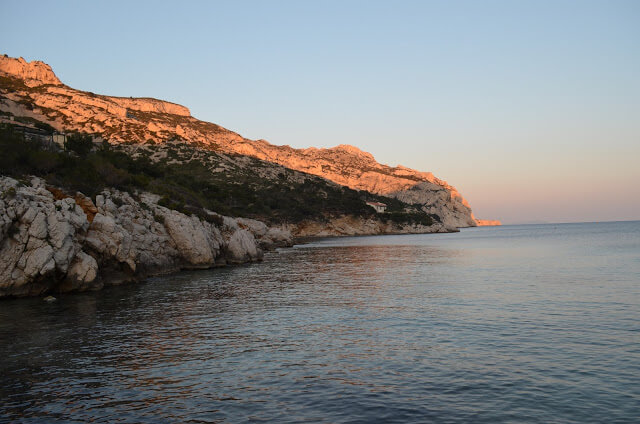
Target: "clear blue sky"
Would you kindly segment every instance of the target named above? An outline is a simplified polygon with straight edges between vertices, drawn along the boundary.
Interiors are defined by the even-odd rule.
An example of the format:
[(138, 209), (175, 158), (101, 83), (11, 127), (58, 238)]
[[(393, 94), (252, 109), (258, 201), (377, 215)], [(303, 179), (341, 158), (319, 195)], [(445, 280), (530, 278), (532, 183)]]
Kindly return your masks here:
[(55, 1), (0, 1), (0, 53), (48, 62), (63, 82), (73, 87), (109, 95), (158, 97), (188, 106), (195, 117), (220, 124), (251, 138), (299, 147), (351, 144), (373, 153), (380, 162), (428, 171), (456, 186), (470, 202), (478, 218), (499, 218), (506, 222), (640, 219), (640, 1), (339, 1), (117, 2)]

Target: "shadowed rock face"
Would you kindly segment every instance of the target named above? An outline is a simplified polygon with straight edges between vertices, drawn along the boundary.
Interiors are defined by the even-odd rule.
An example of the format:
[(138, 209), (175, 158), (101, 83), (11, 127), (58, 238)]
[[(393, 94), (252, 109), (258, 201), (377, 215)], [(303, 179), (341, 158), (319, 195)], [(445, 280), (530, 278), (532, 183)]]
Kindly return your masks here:
[[(392, 167), (378, 163), (372, 155), (350, 145), (341, 145), (328, 149), (294, 149), (288, 146), (275, 146), (264, 140), (250, 140), (217, 125), (193, 118), (186, 107), (158, 100), (111, 97), (79, 91), (61, 84), (48, 65), (38, 62), (25, 63), (23, 59), (0, 57), (0, 73), (18, 82), (11, 87), (0, 87), (0, 110), (18, 116), (26, 116), (46, 122), (61, 131), (76, 131), (96, 134), (112, 142), (162, 142), (178, 138), (195, 144), (200, 147), (226, 153), (248, 155), (296, 170), (323, 177), (336, 183), (355, 189), (396, 197), (406, 202), (420, 204), (425, 211), (439, 215), (447, 228), (475, 226), (476, 222), (468, 203), (454, 187), (426, 172), (421, 172), (400, 166)], [(33, 105), (31, 110), (24, 105)]]
[(8, 296), (30, 296), (53, 292), (79, 291), (100, 289), (105, 285), (138, 280), (150, 275), (175, 271), (186, 268), (202, 268), (255, 261), (262, 258), (264, 248), (292, 245), (292, 236), (287, 230), (270, 228), (258, 221), (224, 217), (220, 226), (156, 205), (157, 196), (142, 193), (137, 201), (127, 193), (114, 190), (106, 190), (97, 196), (95, 204), (78, 192), (74, 197), (61, 195), (62, 190), (46, 186), (43, 180), (34, 177), (26, 186), (9, 177), (0, 177), (0, 298)]

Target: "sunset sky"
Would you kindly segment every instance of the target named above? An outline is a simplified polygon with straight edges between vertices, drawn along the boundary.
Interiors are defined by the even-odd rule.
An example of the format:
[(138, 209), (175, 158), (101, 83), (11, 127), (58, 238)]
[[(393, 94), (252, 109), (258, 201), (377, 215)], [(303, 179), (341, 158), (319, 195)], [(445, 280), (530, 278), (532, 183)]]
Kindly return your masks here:
[(372, 153), (379, 162), (429, 171), (453, 185), (468, 199), (477, 218), (500, 219), (505, 223), (594, 221), (640, 219), (640, 1), (316, 1), (136, 2), (1, 1), (0, 53), (48, 63), (63, 82), (75, 88), (108, 95), (154, 97), (186, 105), (197, 118), (216, 123), (250, 138), (301, 147), (352, 144)]

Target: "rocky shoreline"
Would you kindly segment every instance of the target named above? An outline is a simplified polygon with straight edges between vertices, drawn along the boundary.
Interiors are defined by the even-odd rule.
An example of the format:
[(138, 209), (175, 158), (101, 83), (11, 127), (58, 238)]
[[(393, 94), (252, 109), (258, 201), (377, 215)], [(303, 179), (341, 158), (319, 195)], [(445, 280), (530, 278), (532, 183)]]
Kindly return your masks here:
[(293, 245), (295, 240), (339, 236), (447, 232), (458, 231), (438, 223), (430, 226), (385, 223), (378, 219), (347, 216), (339, 217), (323, 222), (310, 221), (273, 227), (252, 219), (227, 217), (206, 210), (206, 216), (189, 215), (158, 205), (158, 196), (148, 193), (131, 194), (114, 189), (105, 190), (93, 200), (80, 193), (69, 194), (56, 187), (47, 186), (43, 179), (36, 177), (21, 181), (8, 177), (0, 177), (0, 298), (29, 296), (101, 289), (105, 286), (141, 281), (149, 277), (189, 269), (202, 269), (258, 261), (262, 259), (265, 250)]
[(44, 180), (35, 177), (24, 183), (8, 177), (0, 177), (0, 297), (17, 297), (76, 291), (97, 290), (109, 285), (142, 280), (150, 276), (169, 273), (184, 269), (207, 268), (262, 260), (264, 250), (279, 246), (292, 246), (293, 240), (290, 232), (277, 228), (269, 228), (264, 223), (250, 219), (226, 217), (210, 212), (206, 220), (191, 216), (157, 205), (157, 197), (144, 192), (136, 200), (128, 193), (112, 189), (103, 191), (95, 202), (79, 193), (71, 197), (58, 189), (46, 186)]

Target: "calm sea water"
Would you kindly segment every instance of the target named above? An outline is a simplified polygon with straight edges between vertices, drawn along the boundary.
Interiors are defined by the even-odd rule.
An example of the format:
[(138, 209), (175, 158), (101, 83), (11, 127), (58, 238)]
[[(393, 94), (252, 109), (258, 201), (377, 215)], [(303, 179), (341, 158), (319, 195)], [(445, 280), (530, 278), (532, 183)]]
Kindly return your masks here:
[(268, 254), (263, 263), (224, 269), (182, 273), (94, 293), (60, 296), (52, 305), (35, 298), (0, 301), (0, 421), (67, 422), (510, 422), (640, 422), (640, 222), (515, 226), (469, 229), (457, 234), (363, 237), (324, 240)]

